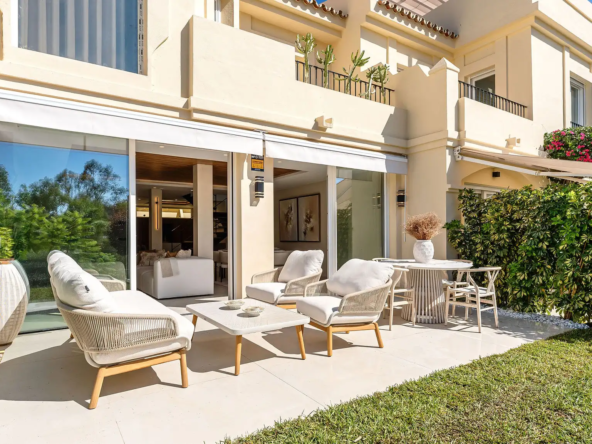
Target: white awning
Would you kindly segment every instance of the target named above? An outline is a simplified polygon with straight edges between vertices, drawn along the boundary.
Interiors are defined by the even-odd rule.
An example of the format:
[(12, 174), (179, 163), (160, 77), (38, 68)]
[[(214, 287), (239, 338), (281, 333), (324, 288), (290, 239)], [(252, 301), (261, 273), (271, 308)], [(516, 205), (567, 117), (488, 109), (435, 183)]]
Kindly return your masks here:
[(119, 138), (130, 139), (198, 148), (249, 154), (263, 154), (262, 136), (260, 133), (178, 119), (157, 116), (101, 106), (77, 103), (65, 100), (48, 98), (26, 94), (3, 91), (0, 94), (0, 121), (31, 126)]
[(407, 174), (407, 158), (399, 156), (338, 146), (266, 134), (265, 138), (266, 156), (274, 158), (289, 160), (347, 168), (386, 173)]
[(558, 177), (565, 178), (592, 177), (592, 164), (588, 163), (547, 158), (534, 155), (530, 156), (526, 154), (508, 154), (492, 152), (484, 149), (470, 148), (455, 148), (456, 159), (477, 163), (498, 168), (504, 168), (523, 173), (537, 176)]

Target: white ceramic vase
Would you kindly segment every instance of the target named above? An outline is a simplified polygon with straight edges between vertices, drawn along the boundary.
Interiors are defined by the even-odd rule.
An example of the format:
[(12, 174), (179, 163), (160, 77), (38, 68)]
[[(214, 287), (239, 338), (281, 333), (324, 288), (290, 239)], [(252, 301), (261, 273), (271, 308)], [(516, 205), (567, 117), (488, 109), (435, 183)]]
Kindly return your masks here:
[(433, 259), (434, 255), (434, 248), (433, 244), (431, 240), (416, 240), (416, 243), (414, 244), (413, 253), (415, 260), (420, 263), (428, 263)]
[(27, 309), (28, 301), (28, 286), (22, 273), (24, 272), (18, 263), (8, 260), (2, 260), (0, 263), (0, 345), (11, 344), (18, 334), (23, 324)]

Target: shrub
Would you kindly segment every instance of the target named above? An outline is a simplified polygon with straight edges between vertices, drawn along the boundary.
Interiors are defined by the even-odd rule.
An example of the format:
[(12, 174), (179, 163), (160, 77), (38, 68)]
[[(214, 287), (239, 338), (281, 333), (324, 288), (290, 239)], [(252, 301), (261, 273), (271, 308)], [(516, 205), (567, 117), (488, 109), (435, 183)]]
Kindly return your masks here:
[(14, 244), (12, 236), (12, 229), (4, 227), (0, 227), (0, 259), (6, 259), (13, 258), (13, 248)]
[(471, 190), (460, 190), (459, 199), (464, 221), (453, 221), (446, 224), (448, 239), (460, 256), (473, 261), (476, 266), (499, 266), (503, 268), (496, 286), (500, 305), (527, 312), (548, 312), (556, 308), (564, 317), (580, 321), (589, 321), (592, 315), (592, 228), (592, 184), (583, 185), (575, 184), (552, 184), (536, 191), (529, 186), (518, 190), (506, 190), (486, 200)]
[(592, 127), (580, 127), (578, 128), (571, 128), (555, 131), (545, 134), (544, 144), (545, 150), (550, 158), (586, 162), (592, 162), (592, 158), (590, 154), (592, 150)]

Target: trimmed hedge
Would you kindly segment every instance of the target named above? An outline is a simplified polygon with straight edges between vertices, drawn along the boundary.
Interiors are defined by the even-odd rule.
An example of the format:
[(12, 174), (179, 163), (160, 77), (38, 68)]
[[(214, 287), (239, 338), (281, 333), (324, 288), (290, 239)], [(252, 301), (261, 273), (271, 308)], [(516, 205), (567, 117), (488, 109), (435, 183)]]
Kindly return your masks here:
[(541, 189), (533, 189), (529, 186), (518, 190), (505, 190), (486, 200), (472, 190), (460, 190), (459, 199), (464, 221), (453, 221), (445, 225), (448, 239), (462, 258), (472, 260), (476, 266), (502, 266), (502, 271), (496, 286), (500, 305), (524, 312), (548, 312), (555, 309), (566, 318), (581, 322), (590, 322), (592, 310), (592, 184), (553, 184)]

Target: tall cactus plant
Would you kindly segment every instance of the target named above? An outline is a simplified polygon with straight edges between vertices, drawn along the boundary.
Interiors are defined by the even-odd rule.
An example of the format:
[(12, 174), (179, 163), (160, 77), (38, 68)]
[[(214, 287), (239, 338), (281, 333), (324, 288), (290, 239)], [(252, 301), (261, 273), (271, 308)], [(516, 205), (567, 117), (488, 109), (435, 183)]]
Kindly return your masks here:
[(304, 60), (304, 82), (309, 83), (310, 72), (309, 55), (316, 46), (316, 42), (314, 38), (311, 33), (307, 33), (303, 39), (298, 33), (295, 45), (296, 49), (299, 53), (303, 54)]
[[(324, 51), (317, 51), (317, 62), (323, 66), (323, 87), (328, 89), (329, 81), (328, 75), (329, 73), (329, 67), (335, 60), (334, 52), (334, 48), (329, 44)], [(324, 57), (320, 57), (322, 53)]]
[(379, 67), (377, 66), (373, 66), (375, 67), (370, 67), (366, 72), (366, 77), (368, 80), (368, 87), (366, 91), (360, 94), (360, 97), (366, 98), (366, 99), (370, 100), (374, 92), (372, 88), (373, 86), (373, 81), (377, 80), (378, 70), (379, 72)]
[(387, 91), (385, 86), (388, 82), (389, 78), (389, 64), (379, 65), (375, 76), (375, 80), (380, 84), (381, 90), (381, 99), (382, 103), (386, 104)]
[(346, 78), (339, 81), (345, 81), (345, 93), (351, 93), (351, 86), (352, 82), (358, 82), (360, 78), (356, 75), (354, 75), (356, 69), (365, 66), (368, 62), (370, 58), (364, 58), (365, 51), (360, 52), (358, 51), (354, 54), (352, 53), (351, 57), (352, 65), (350, 65), (348, 69), (343, 68), (344, 73), (346, 74)]

